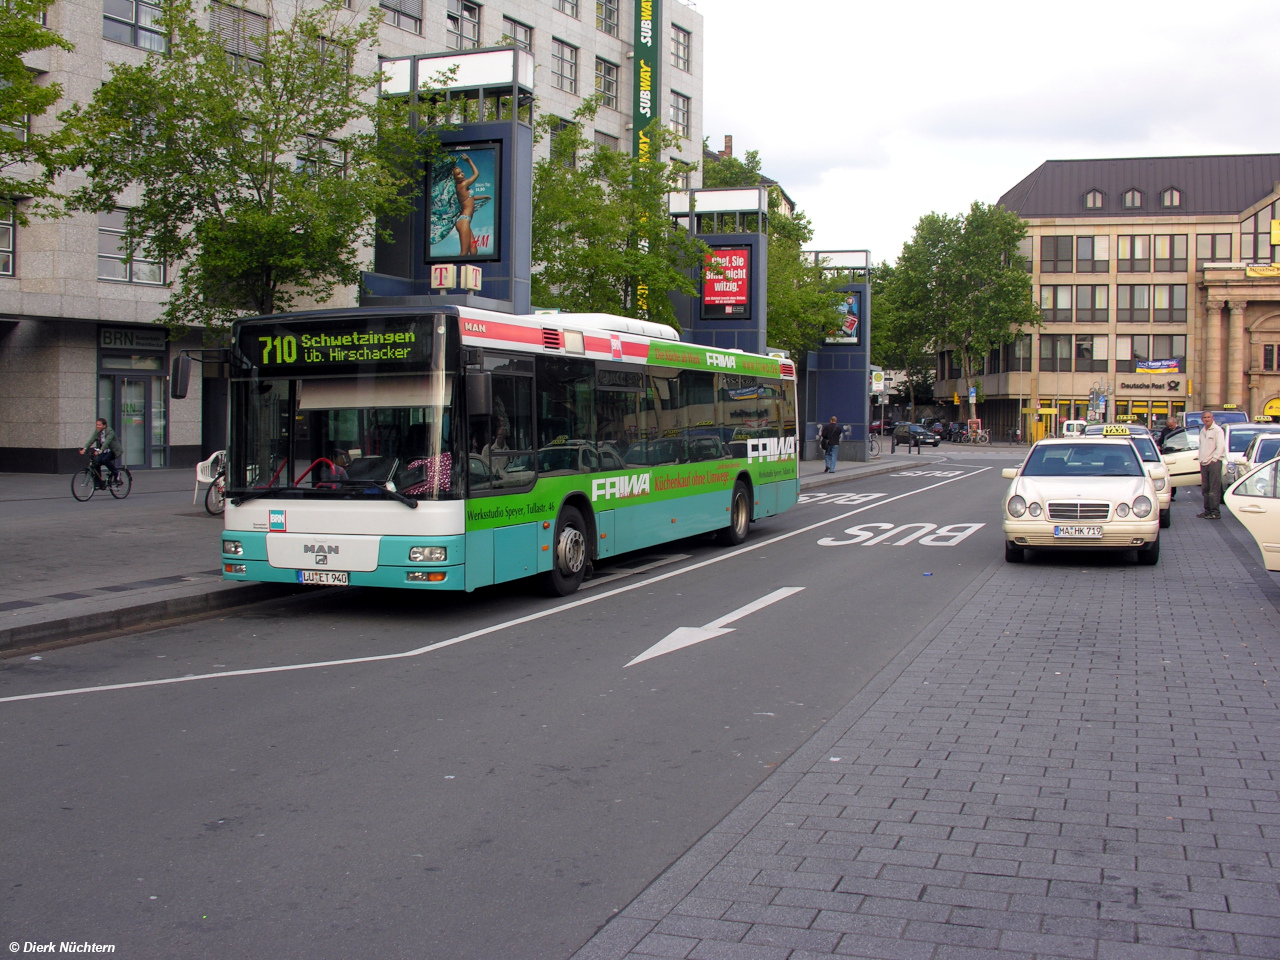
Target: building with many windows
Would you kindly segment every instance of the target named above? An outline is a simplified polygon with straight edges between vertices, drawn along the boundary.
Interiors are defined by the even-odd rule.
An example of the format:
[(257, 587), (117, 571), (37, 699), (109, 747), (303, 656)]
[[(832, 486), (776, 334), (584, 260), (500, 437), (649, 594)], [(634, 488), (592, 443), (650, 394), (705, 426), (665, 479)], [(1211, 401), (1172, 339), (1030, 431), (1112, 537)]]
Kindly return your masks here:
[[(11, 217), (0, 221), (0, 471), (71, 472), (83, 465), (76, 451), (90, 434), (95, 417), (106, 416), (125, 444), (125, 460), (132, 468), (189, 466), (224, 445), (225, 411), (222, 371), (207, 363), (184, 401), (169, 400), (166, 372), (178, 346), (200, 347), (198, 335), (175, 345), (155, 323), (165, 304), (172, 265), (127, 259), (120, 245), (122, 210), (102, 215), (76, 215), (16, 229)], [(533, 53), (538, 110), (569, 122), (585, 97), (599, 93), (603, 102), (588, 136), (600, 149), (630, 149), (633, 90), (632, 55), (636, 0), (378, 0), (383, 19), (379, 50), (356, 60), (355, 69), (372, 73), (378, 56), (388, 58), (516, 43)], [(115, 63), (140, 64), (150, 51), (164, 52), (168, 39), (156, 28), (160, 8), (147, 0), (57, 0), (48, 10), (48, 25), (75, 44), (75, 51), (47, 50), (28, 56), (28, 65), (48, 82), (62, 84), (65, 98), (34, 125), (53, 125), (53, 116), (73, 103), (87, 101)], [(702, 16), (683, 0), (661, 3), (660, 113), (683, 137), (674, 158), (696, 164), (702, 149)], [(247, 0), (237, 5), (213, 1), (200, 9), (234, 56), (249, 57), (270, 28), (272, 9), (265, 0)], [(298, 163), (335, 162), (319, 144), (299, 154)], [(355, 289), (342, 291), (326, 305), (345, 306), (355, 303)], [(350, 0), (347, 5), (358, 15), (369, 0)], [(137, 199), (124, 195), (122, 207)]]
[[(1107, 399), (1105, 416), (1154, 421), (1189, 410), (1233, 405), (1254, 415), (1280, 413), (1280, 155), (1250, 155), (1048, 161), (1003, 195), (999, 204), (1021, 215), (1029, 228), (1023, 251), (1043, 325), (987, 359), (979, 413), (1001, 432), (1022, 420), (1027, 434), (1056, 420), (1088, 417), (1090, 400)], [(963, 390), (956, 359), (945, 351), (939, 353), (937, 396), (944, 400)]]

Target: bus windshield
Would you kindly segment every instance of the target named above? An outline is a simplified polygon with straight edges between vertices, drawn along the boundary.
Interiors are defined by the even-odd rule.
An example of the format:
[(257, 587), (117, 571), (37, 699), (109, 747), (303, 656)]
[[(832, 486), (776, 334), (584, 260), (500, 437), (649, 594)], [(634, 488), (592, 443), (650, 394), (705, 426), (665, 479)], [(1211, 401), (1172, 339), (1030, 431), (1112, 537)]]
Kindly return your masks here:
[(455, 374), (445, 369), (444, 333), (448, 325), (437, 318), (372, 317), (332, 321), (250, 322), (239, 327), (237, 345), (243, 366), (232, 382), (229, 494), (240, 499), (262, 497), (455, 499), (463, 495), (459, 472), (465, 459), (456, 455)]

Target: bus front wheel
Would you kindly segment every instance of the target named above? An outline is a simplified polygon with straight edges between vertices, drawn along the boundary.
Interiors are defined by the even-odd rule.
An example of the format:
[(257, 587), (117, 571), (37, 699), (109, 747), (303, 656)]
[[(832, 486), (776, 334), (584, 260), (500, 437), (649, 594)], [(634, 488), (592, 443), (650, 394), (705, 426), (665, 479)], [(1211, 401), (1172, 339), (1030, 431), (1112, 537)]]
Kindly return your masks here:
[(717, 532), (717, 541), (724, 546), (737, 546), (747, 539), (751, 517), (751, 500), (747, 485), (739, 479), (734, 486), (729, 507), (730, 521), (729, 525)]
[(588, 528), (580, 511), (573, 506), (565, 506), (561, 511), (556, 523), (554, 540), (552, 545), (553, 555), (552, 569), (544, 575), (544, 582), (549, 592), (559, 596), (567, 596), (575, 592), (583, 582), (588, 564), (586, 532)]

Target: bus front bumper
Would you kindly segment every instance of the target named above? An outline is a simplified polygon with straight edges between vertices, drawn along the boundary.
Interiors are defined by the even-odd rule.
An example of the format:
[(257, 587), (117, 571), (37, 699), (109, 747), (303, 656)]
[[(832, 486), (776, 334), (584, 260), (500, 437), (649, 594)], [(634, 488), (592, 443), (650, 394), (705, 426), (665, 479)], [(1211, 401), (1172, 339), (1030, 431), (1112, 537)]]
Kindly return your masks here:
[[(244, 531), (223, 531), (222, 579), (233, 581), (329, 585), (340, 584), (345, 575), (346, 585), (429, 590), (465, 590), (465, 537), (380, 536), (378, 546), (377, 566), (372, 570), (342, 570), (342, 561), (334, 557), (324, 557), (326, 562), (309, 567), (273, 565), (268, 558), (267, 541), (268, 533)], [(415, 547), (443, 547), (447, 556), (444, 561), (409, 561), (410, 550)], [(239, 552), (229, 552), (225, 548), (230, 543), (239, 543)]]

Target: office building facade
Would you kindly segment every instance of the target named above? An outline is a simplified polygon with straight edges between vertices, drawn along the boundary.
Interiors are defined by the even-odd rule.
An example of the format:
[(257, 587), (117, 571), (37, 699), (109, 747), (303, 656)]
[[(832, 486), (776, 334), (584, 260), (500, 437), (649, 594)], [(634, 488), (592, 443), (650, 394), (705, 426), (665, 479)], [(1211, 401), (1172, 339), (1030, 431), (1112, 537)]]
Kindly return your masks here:
[[(1022, 217), (1029, 231), (1022, 250), (1043, 325), (988, 358), (980, 381), (984, 402), (978, 411), (1001, 433), (1021, 422), (1026, 436), (1047, 430), (1067, 418), (1131, 418), (1145, 424), (1187, 411), (1233, 405), (1254, 415), (1280, 412), (1280, 229), (1280, 154), (1047, 161), (1000, 198), (1000, 204)], [(936, 395), (944, 400), (965, 389), (953, 353), (940, 351)]]
[[(0, 220), (0, 472), (73, 472), (83, 464), (77, 451), (90, 434), (95, 417), (105, 416), (122, 438), (126, 462), (134, 469), (191, 465), (223, 446), (226, 371), (210, 362), (194, 378), (186, 400), (169, 399), (167, 373), (176, 349), (202, 346), (198, 332), (175, 344), (159, 325), (174, 265), (126, 260), (120, 246), (123, 211), (34, 222), (24, 229)], [(382, 0), (379, 50), (361, 52), (354, 69), (372, 73), (382, 58), (516, 43), (533, 52), (538, 110), (569, 122), (585, 97), (599, 93), (603, 102), (587, 135), (601, 149), (631, 150), (634, 91), (633, 50), (637, 0)], [(74, 52), (45, 49), (26, 58), (46, 82), (62, 84), (64, 97), (47, 116), (32, 120), (33, 130), (51, 129), (57, 112), (89, 99), (117, 63), (140, 64), (150, 52), (163, 51), (166, 39), (154, 27), (159, 8), (145, 0), (56, 0), (47, 13), (48, 26), (75, 44)], [(657, 7), (658, 84), (649, 93), (658, 116), (681, 133), (680, 147), (671, 157), (695, 165), (702, 155), (702, 17), (681, 0), (663, 0)], [(210, 26), (227, 31), (229, 46), (270, 28), (273, 8), (258, 0), (238, 6), (214, 2), (200, 9)], [(353, 306), (357, 290), (341, 290), (326, 306)], [(352, 0), (352, 15), (360, 16), (365, 0)], [(138, 199), (127, 194), (119, 199), (123, 209)], [(690, 168), (690, 186), (699, 186), (698, 173)], [(544, 157), (550, 145), (544, 141), (537, 149)], [(66, 188), (84, 182), (70, 176)]]

